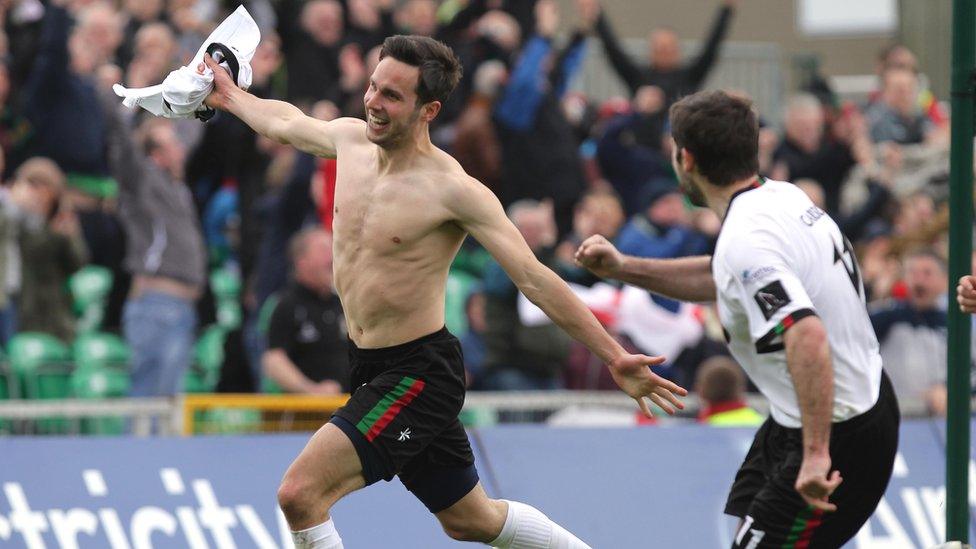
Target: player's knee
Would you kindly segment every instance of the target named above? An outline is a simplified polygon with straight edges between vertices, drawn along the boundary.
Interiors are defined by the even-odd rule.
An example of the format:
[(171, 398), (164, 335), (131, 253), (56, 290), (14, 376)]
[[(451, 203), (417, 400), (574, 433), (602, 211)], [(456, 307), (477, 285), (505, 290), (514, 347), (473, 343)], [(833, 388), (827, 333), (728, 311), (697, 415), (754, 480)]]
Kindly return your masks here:
[(451, 538), (458, 541), (469, 542), (485, 542), (493, 538), (490, 533), (486, 532), (483, 526), (478, 524), (474, 521), (466, 520), (458, 520), (456, 521), (446, 521), (442, 522), (442, 526), (446, 534)]
[(302, 514), (302, 510), (308, 508), (308, 500), (310, 499), (307, 491), (300, 481), (286, 476), (282, 481), (278, 488), (277, 497), (279, 505), (281, 509), (287, 518), (292, 519), (298, 518)]
[(471, 516), (444, 516), (439, 518), (443, 529), (448, 536), (457, 541), (476, 542), (487, 542), (497, 537), (498, 529), (491, 526), (491, 521), (485, 520), (485, 517)]
[(320, 511), (324, 508), (329, 510), (334, 502), (333, 498), (328, 497), (328, 490), (324, 490), (320, 484), (307, 481), (298, 475), (286, 475), (278, 489), (277, 496), (279, 505), (289, 522), (300, 521), (304, 515), (311, 512), (311, 510)]

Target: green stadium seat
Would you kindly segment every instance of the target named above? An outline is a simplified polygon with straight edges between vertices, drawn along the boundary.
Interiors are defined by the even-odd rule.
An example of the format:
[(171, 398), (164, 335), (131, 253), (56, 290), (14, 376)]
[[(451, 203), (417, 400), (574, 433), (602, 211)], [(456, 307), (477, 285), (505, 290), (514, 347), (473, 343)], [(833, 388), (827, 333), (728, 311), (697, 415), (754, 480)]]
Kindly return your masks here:
[(462, 246), (451, 265), (451, 272), (464, 272), (480, 279), (491, 260), (491, 255), (484, 249), (479, 246), (475, 247), (466, 246)]
[[(128, 393), (130, 385), (130, 376), (126, 367), (106, 365), (98, 366), (92, 365), (84, 367), (80, 366), (72, 373), (71, 380), (73, 393), (76, 398), (97, 399), (125, 397)], [(82, 422), (82, 432), (88, 434), (111, 435), (118, 435), (126, 433), (126, 418), (118, 416), (84, 418)]]
[[(71, 397), (71, 375), (73, 368), (71, 361), (71, 354), (67, 346), (58, 339), (48, 334), (35, 332), (22, 332), (11, 338), (8, 347), (11, 368), (16, 375), (24, 396), (31, 399), (59, 399)], [(43, 433), (68, 432), (68, 422), (63, 419), (44, 418), (37, 422), (38, 430)]]
[(478, 279), (464, 271), (452, 270), (448, 276), (445, 297), (445, 322), (449, 331), (458, 336), (467, 331), (467, 320), (465, 308), (469, 294), (479, 283)]
[(224, 300), (216, 303), (216, 319), (218, 325), (227, 330), (233, 330), (241, 326), (242, 320), (242, 312), (239, 302), (235, 300)]
[(285, 392), (275, 381), (263, 375), (262, 375), (260, 387), (262, 393), (267, 394), (284, 394)]
[[(76, 367), (72, 377), (72, 389), (75, 397), (96, 399), (122, 397), (128, 394), (130, 383), (129, 367), (131, 355), (128, 345), (118, 336), (108, 333), (90, 333), (80, 335), (71, 346)], [(125, 419), (121, 417), (102, 417), (83, 419), (82, 427), (83, 433), (96, 434), (123, 434), (125, 430)]]
[(78, 329), (80, 333), (96, 330), (101, 326), (104, 316), (107, 299), (113, 284), (113, 276), (111, 271), (105, 267), (94, 265), (89, 265), (79, 270), (70, 277), (68, 283), (69, 289), (72, 296), (74, 312), (78, 318)]
[(224, 359), (224, 344), (226, 337), (226, 330), (218, 325), (212, 325), (206, 328), (195, 344), (193, 352), (194, 360), (186, 375), (184, 382), (184, 391), (188, 393), (203, 393), (212, 392), (216, 386)]
[(210, 285), (215, 301), (217, 324), (229, 331), (239, 327), (242, 322), (242, 314), (240, 303), (241, 280), (239, 274), (232, 269), (224, 268), (217, 268), (210, 273)]
[(210, 282), (211, 290), (217, 302), (227, 300), (236, 301), (239, 299), (241, 288), (241, 282), (239, 274), (230, 269), (224, 268), (214, 269), (210, 274)]
[[(257, 324), (257, 329), (262, 337), (266, 337), (268, 332), (272, 315), (279, 301), (278, 294), (273, 294), (265, 300), (258, 313)], [(274, 381), (261, 374), (260, 389), (262, 393), (271, 394), (283, 394), (284, 390)]]
[[(9, 364), (9, 359), (1, 348), (0, 351), (0, 400), (19, 398), (19, 384)], [(13, 423), (6, 419), (0, 418), (0, 434), (8, 434), (12, 432)]]
[(98, 332), (79, 335), (72, 344), (72, 351), (74, 360), (78, 368), (97, 368), (112, 367), (124, 370), (128, 370), (131, 357), (131, 352), (126, 342), (116, 335), (109, 333)]

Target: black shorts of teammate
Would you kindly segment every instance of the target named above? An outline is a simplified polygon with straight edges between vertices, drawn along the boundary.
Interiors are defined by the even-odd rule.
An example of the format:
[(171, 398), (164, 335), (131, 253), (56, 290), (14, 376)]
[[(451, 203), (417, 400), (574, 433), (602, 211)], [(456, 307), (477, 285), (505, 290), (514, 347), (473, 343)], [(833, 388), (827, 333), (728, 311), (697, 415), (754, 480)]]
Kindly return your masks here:
[(747, 455), (736, 476), (724, 512), (744, 519), (733, 541), (733, 548), (749, 549), (794, 547), (801, 548), (839, 548), (856, 534), (873, 513), (889, 482), (897, 449), (900, 417), (897, 401), (887, 376), (882, 372), (880, 395), (876, 404), (867, 412), (845, 421), (833, 424), (830, 439), (831, 470), (838, 470), (844, 479), (828, 500), (837, 506), (836, 512), (825, 513), (808, 505), (795, 490), (795, 483), (803, 458), (802, 431), (781, 426), (769, 419), (761, 426)]
[(336, 411), (330, 422), (342, 429), (353, 443), (362, 465), (366, 485), (382, 480), (390, 481), (395, 475), (433, 514), (446, 509), (466, 495), (479, 482), (473, 455), (466, 433), (458, 418), (465, 398), (465, 374), (459, 341), (445, 329), (407, 343), (380, 349), (360, 349), (350, 344), (350, 355), (352, 396), (344, 407)]

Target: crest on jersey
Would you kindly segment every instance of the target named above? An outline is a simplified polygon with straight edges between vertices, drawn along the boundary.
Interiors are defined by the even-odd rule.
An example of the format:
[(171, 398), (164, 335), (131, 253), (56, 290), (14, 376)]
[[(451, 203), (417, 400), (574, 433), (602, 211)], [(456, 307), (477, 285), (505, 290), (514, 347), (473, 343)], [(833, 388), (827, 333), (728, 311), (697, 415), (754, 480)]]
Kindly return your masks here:
[(791, 301), (785, 289), (782, 285), (780, 281), (776, 280), (759, 289), (755, 294), (754, 298), (758, 305), (765, 319), (770, 320), (774, 314)]

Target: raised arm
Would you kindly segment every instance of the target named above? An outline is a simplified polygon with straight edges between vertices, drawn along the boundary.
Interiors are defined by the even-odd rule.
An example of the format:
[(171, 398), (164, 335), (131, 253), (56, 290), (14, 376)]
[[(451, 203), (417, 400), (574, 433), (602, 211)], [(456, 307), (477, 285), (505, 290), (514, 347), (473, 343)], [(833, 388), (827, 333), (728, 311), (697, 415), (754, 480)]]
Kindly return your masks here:
[(605, 13), (601, 10), (596, 23), (596, 31), (603, 45), (605, 53), (615, 71), (628, 87), (632, 95), (636, 93), (637, 89), (644, 84), (641, 68), (632, 60), (630, 56), (623, 48)]
[(453, 213), (455, 222), (483, 245), (501, 265), (511, 279), (527, 298), (539, 307), (558, 325), (573, 337), (584, 344), (609, 367), (614, 379), (624, 392), (636, 400), (645, 414), (651, 414), (643, 397), (648, 397), (668, 413), (674, 413), (672, 405), (684, 408), (674, 394), (686, 395), (687, 391), (653, 374), (647, 366), (663, 363), (663, 358), (629, 354), (606, 331), (589, 310), (557, 275), (538, 261), (518, 231), (506, 216), (497, 198), (485, 187), (473, 179), (465, 177), (463, 181), (453, 184), (445, 202)]
[(615, 279), (677, 300), (696, 302), (710, 302), (716, 300), (716, 289), (710, 266), (711, 256), (699, 256), (670, 259), (659, 259), (641, 258), (623, 255), (606, 239), (598, 234), (583, 241), (576, 253), (576, 262), (600, 277)]
[(831, 463), (829, 447), (833, 405), (833, 375), (831, 357), (826, 331), (818, 316), (810, 315), (796, 322), (783, 336), (788, 369), (792, 378), (801, 414), (803, 449), (803, 461), (794, 487), (805, 501), (813, 507), (826, 511), (836, 511), (836, 506), (828, 502), (828, 498), (842, 480), (837, 470), (830, 474)]
[(738, 0), (723, 0), (701, 52), (698, 57), (689, 68), (690, 91), (698, 90), (717, 58), (719, 49), (727, 32)]
[(214, 73), (214, 89), (206, 100), (206, 104), (213, 108), (223, 110), (235, 115), (256, 132), (283, 144), (289, 144), (304, 152), (322, 157), (335, 158), (337, 153), (337, 142), (348, 136), (352, 136), (359, 132), (364, 132), (364, 122), (358, 119), (342, 118), (327, 122), (307, 116), (295, 106), (282, 101), (261, 99), (238, 88), (225, 70), (219, 67), (211, 57), (205, 55), (205, 62)]

